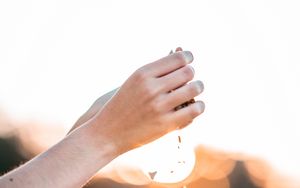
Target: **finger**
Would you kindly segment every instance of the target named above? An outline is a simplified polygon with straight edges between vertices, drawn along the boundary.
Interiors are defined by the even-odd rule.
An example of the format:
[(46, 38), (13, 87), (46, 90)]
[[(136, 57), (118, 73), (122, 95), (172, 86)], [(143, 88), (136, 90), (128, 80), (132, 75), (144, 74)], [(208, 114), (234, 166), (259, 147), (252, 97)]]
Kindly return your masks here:
[(174, 130), (175, 129), (181, 128), (180, 129), (185, 127), (190, 123), (192, 122), (194, 118), (195, 118), (204, 112), (205, 106), (205, 105), (202, 101), (198, 101), (195, 103), (191, 104), (188, 106), (177, 111), (170, 112), (169, 117), (173, 123), (172, 126), (176, 126), (171, 128)]
[(172, 72), (192, 62), (194, 58), (193, 57), (192, 53), (188, 51), (184, 51), (180, 52), (177, 52), (169, 55), (152, 63), (146, 65), (142, 68), (146, 71), (152, 76), (156, 77), (160, 77)]
[(176, 89), (185, 84), (193, 79), (194, 75), (194, 70), (192, 66), (188, 65), (187, 65), (171, 73), (157, 79), (157, 81), (162, 87), (162, 92), (168, 92), (172, 90)]
[(175, 51), (176, 52), (182, 51), (184, 50), (180, 47), (177, 47)]
[(200, 81), (194, 81), (175, 90), (170, 93), (167, 94), (164, 101), (163, 102), (163, 108), (165, 109), (172, 110), (176, 107), (190, 100), (199, 95), (203, 92), (204, 88), (204, 86), (202, 82)]

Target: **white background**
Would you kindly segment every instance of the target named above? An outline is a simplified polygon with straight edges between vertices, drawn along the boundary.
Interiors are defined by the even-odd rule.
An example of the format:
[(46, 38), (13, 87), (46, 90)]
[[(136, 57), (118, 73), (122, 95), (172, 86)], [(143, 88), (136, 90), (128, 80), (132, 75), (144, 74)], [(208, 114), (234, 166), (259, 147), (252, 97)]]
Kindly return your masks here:
[(93, 0), (87, 1), (63, 0), (40, 1), (0, 0), (0, 110), (20, 119), (34, 119), (40, 121), (54, 122), (69, 128), (72, 124), (89, 106), (98, 96), (117, 87), (137, 68), (166, 55), (171, 49), (180, 46), (193, 52), (195, 59), (193, 65), (196, 71), (196, 78), (205, 82), (205, 92), (199, 99), (206, 101), (206, 112), (185, 131), (189, 141), (195, 144), (203, 144), (233, 152), (239, 152), (262, 157), (286, 174), (300, 177), (300, 127), (300, 115), (299, 111), (300, 101), (300, 59), (299, 55), (300, 45), (300, 21), (299, 1), (285, 0), (242, 0), (160, 1), (122, 0), (99, 1)]

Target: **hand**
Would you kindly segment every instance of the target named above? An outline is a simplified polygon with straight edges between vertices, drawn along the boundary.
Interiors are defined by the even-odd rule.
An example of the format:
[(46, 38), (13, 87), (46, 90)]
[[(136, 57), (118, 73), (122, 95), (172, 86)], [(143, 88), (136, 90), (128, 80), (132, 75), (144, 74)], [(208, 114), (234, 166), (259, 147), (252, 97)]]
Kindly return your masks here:
[[(120, 88), (117, 88), (109, 92), (98, 98), (86, 112), (78, 119), (69, 131), (68, 134), (78, 127), (80, 126), (89, 120), (93, 118), (95, 114), (100, 111), (103, 107), (112, 97), (117, 91)], [(182, 49), (181, 47), (177, 47), (175, 51), (175, 52), (179, 52), (183, 50)], [(172, 51), (168, 54), (172, 54), (174, 52)]]
[(101, 134), (101, 140), (103, 135), (112, 143), (116, 144), (121, 153), (132, 149), (150, 142), (173, 130), (184, 127), (189, 124), (192, 120), (204, 111), (204, 103), (200, 101), (197, 102), (177, 111), (174, 110), (175, 107), (199, 95), (203, 90), (203, 84), (199, 81), (187, 83), (193, 79), (194, 75), (193, 68), (189, 65), (193, 60), (192, 52), (184, 51), (180, 51), (163, 58), (155, 62), (145, 65), (133, 73), (121, 87), (118, 91), (94, 117), (92, 121), (96, 124), (98, 123), (106, 126), (96, 126), (95, 135)]

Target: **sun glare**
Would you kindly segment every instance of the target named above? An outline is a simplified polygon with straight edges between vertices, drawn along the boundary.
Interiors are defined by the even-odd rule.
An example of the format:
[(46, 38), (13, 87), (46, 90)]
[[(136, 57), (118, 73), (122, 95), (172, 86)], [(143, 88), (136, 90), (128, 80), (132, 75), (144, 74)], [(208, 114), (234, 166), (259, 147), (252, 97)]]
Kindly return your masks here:
[[(122, 156), (121, 163), (129, 164), (141, 170), (144, 175), (149, 181), (153, 181), (159, 183), (176, 183), (181, 182), (189, 176), (193, 170), (195, 165), (195, 155), (193, 147), (189, 145), (184, 142), (184, 137), (180, 136), (180, 131), (175, 131), (167, 135), (156, 141), (137, 149), (126, 154)], [(137, 182), (134, 176), (130, 177), (130, 179), (127, 175), (126, 180), (130, 182), (130, 183)]]

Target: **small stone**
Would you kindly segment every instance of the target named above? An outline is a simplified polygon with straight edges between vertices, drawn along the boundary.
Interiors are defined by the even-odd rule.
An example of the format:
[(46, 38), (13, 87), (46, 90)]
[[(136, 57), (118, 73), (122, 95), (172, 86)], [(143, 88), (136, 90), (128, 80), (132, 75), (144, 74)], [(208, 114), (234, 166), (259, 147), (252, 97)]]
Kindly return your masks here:
[(149, 175), (152, 180), (154, 179), (156, 174), (157, 174), (157, 171), (153, 171), (155, 172), (148, 172)]

